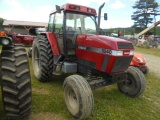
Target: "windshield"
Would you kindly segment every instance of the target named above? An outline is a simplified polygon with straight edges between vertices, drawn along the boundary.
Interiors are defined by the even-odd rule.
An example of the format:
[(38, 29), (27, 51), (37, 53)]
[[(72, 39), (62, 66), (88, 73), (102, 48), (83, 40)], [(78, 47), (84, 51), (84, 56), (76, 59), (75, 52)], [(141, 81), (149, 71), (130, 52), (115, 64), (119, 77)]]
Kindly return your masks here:
[(71, 13), (67, 13), (66, 16), (66, 31), (72, 31), (76, 32), (80, 34), (96, 34), (96, 21), (95, 23), (96, 19), (95, 16), (86, 15)]

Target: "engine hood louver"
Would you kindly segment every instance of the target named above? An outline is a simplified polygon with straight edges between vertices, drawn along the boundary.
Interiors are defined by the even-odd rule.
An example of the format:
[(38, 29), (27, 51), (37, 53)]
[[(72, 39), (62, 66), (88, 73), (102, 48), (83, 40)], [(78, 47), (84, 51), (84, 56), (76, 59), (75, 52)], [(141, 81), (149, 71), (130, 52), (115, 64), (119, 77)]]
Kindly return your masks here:
[(123, 43), (119, 42), (117, 43), (118, 45), (118, 49), (133, 49), (133, 47), (132, 43)]

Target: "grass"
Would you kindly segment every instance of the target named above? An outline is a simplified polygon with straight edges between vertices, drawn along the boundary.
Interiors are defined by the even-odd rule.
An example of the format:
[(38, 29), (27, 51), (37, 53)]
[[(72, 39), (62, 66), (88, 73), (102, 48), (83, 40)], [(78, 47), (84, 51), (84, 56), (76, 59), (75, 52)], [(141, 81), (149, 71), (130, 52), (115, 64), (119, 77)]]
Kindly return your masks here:
[(160, 49), (156, 49), (150, 48), (138, 47), (136, 46), (134, 47), (136, 52), (140, 52), (153, 55), (160, 57)]
[[(118, 88), (117, 88), (116, 84), (95, 90), (93, 91), (94, 97), (94, 110), (93, 115), (90, 116), (88, 120), (160, 120), (160, 113), (159, 115), (160, 107), (160, 86), (159, 88), (160, 82), (160, 78), (159, 78), (151, 71), (150, 73), (146, 75), (147, 82), (147, 86), (145, 92), (138, 98), (130, 98), (119, 92)], [(30, 64), (31, 75), (32, 83), (32, 112), (31, 116), (35, 116), (38, 114), (42, 114), (42, 116), (46, 114), (47, 113), (58, 115), (56, 120), (74, 120), (67, 110), (64, 102), (63, 93), (63, 81), (66, 77), (68, 75), (62, 75), (61, 77), (57, 76), (54, 76), (50, 82), (44, 83), (39, 82), (34, 76), (33, 73), (32, 65), (31, 64), (31, 60), (29, 60)], [(5, 120), (5, 117), (3, 109), (2, 102), (1, 98), (0, 99), (0, 118), (1, 120)], [(140, 48), (136, 47), (136, 51), (140, 51), (143, 52), (144, 48)], [(49, 120), (52, 119), (48, 117), (44, 116), (45, 120)], [(152, 51), (153, 53), (157, 53), (153, 50)], [(38, 120), (41, 118), (40, 117), (36, 119)], [(0, 97), (1, 97), (1, 93), (0, 92)], [(29, 119), (32, 120), (36, 120), (34, 119)], [(156, 55), (159, 53), (155, 54)]]

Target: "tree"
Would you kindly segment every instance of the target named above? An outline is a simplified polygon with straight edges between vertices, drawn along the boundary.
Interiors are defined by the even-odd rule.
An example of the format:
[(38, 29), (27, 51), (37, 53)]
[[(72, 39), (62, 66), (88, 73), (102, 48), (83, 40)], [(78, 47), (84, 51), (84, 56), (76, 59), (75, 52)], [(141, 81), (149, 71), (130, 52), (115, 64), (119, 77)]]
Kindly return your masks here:
[(3, 30), (3, 23), (4, 19), (2, 18), (0, 18), (0, 30)]
[(155, 12), (153, 13), (153, 11), (160, 12), (158, 10), (159, 5), (158, 4), (155, 0), (138, 0), (140, 1), (136, 1), (134, 6), (132, 6), (133, 9), (137, 9), (136, 10), (131, 17), (131, 19), (135, 21), (133, 27), (135, 27), (136, 31), (139, 30), (137, 31), (141, 31), (143, 29), (148, 27), (148, 23), (149, 24), (153, 23), (153, 15), (155, 16)]

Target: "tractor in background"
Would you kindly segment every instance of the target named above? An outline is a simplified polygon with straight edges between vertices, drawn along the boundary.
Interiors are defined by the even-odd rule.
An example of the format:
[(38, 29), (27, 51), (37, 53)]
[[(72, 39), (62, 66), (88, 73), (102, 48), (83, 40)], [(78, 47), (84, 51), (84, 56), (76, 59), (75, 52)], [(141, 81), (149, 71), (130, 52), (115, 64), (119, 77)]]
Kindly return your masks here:
[(157, 40), (155, 35), (146, 35), (144, 34), (149, 33), (150, 30), (154, 28), (160, 24), (160, 20), (154, 23), (150, 26), (142, 31), (136, 35), (137, 41), (137, 45), (145, 46), (149, 46), (153, 48), (157, 48), (159, 45), (159, 41)]
[(0, 32), (6, 35), (4, 36), (7, 36), (11, 38), (12, 38), (13, 42), (18, 44), (22, 44), (26, 46), (31, 46), (35, 37), (36, 37), (36, 34), (33, 35), (19, 34), (12, 32), (2, 31), (4, 32)]
[(130, 66), (132, 66), (136, 67), (141, 70), (144, 74), (148, 74), (149, 72), (149, 68), (146, 64), (146, 60), (145, 59), (142, 55), (135, 53), (134, 54), (134, 55), (130, 64)]
[(4, 109), (6, 116), (7, 119), (18, 120), (20, 120), (26, 117), (30, 114), (31, 110), (31, 104), (32, 100), (31, 91), (31, 82), (29, 65), (27, 56), (26, 51), (24, 45), (20, 44), (14, 44), (12, 38), (7, 36), (5, 33), (6, 32), (0, 32), (0, 44), (2, 47), (1, 52), (0, 56), (1, 54), (1, 76), (0, 83), (2, 94), (2, 100)]
[(33, 41), (36, 36), (30, 35), (26, 35), (16, 34), (12, 34), (12, 38), (16, 44), (17, 43), (24, 44), (26, 46), (31, 46), (33, 42)]
[[(92, 92), (92, 90), (112, 84), (117, 83), (118, 87), (120, 91), (128, 96), (133, 98), (138, 97), (144, 92), (146, 85), (146, 80), (144, 75), (137, 67), (129, 66), (134, 54), (134, 50), (133, 46), (131, 42), (119, 38), (115, 38), (107, 36), (99, 35), (100, 27), (101, 10), (105, 3), (99, 7), (98, 19), (98, 23), (96, 22), (97, 17), (97, 13), (95, 9), (90, 7), (80, 5), (72, 4), (67, 3), (61, 6), (56, 6), (56, 9), (51, 12), (49, 18), (48, 28), (47, 32), (40, 32), (34, 40), (32, 46), (32, 62), (34, 74), (37, 79), (41, 82), (46, 82), (50, 81), (53, 75), (60, 75), (60, 73), (68, 73), (72, 74), (67, 77), (64, 81), (63, 85), (64, 91), (64, 98), (66, 106), (71, 115), (76, 119), (86, 119), (92, 114), (94, 107), (94, 98)], [(104, 19), (107, 20), (107, 14), (104, 14)]]

